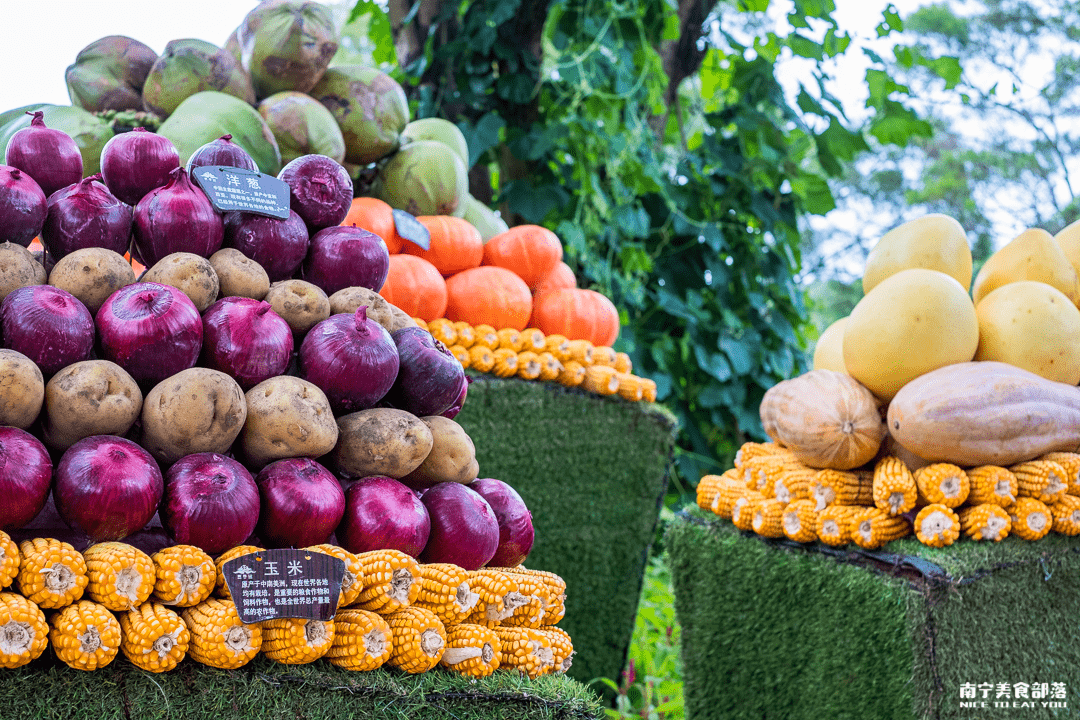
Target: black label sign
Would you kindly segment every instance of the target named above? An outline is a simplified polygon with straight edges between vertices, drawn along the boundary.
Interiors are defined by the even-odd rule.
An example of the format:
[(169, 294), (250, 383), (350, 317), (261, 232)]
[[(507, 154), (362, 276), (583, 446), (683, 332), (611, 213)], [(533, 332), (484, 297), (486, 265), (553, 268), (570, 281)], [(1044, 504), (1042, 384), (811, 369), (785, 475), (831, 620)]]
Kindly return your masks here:
[(228, 561), (223, 566), (222, 571), (242, 623), (253, 623), (279, 618), (299, 618), (325, 621), (334, 617), (345, 571), (345, 561), (328, 554), (296, 549), (270, 549), (248, 554)]
[(413, 243), (425, 250), (430, 250), (430, 231), (414, 216), (406, 211), (394, 208), (392, 212), (394, 220), (396, 232), (404, 239)]
[(263, 215), (280, 219), (288, 219), (290, 209), (290, 189), (287, 183), (273, 176), (233, 167), (217, 166), (200, 166), (192, 169), (191, 176), (204, 191), (215, 208), (222, 212), (239, 211)]

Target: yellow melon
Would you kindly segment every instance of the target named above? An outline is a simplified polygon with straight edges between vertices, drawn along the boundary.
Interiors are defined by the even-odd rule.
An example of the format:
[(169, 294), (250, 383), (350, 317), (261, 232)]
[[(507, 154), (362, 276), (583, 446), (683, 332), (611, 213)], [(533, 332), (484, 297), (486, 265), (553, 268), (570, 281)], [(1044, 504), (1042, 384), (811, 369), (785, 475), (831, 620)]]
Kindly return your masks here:
[(1026, 280), (1040, 281), (1055, 287), (1066, 295), (1074, 305), (1080, 302), (1080, 286), (1077, 273), (1063, 250), (1048, 232), (1039, 228), (1032, 228), (1025, 231), (994, 253), (981, 268), (972, 287), (972, 298), (976, 305), (992, 291), (1008, 283)]
[(1054, 236), (1054, 239), (1061, 248), (1080, 278), (1080, 219), (1063, 229)]
[(938, 270), (956, 279), (966, 289), (971, 285), (972, 271), (972, 256), (965, 231), (958, 221), (947, 215), (935, 213), (923, 216), (902, 224), (885, 233), (868, 255), (862, 283), (865, 295), (883, 280), (901, 270), (913, 268), (921, 268)]
[(838, 320), (829, 325), (821, 334), (815, 346), (813, 357), (813, 370), (826, 369), (846, 373), (843, 356), (843, 340), (844, 328), (847, 322), (847, 317)]

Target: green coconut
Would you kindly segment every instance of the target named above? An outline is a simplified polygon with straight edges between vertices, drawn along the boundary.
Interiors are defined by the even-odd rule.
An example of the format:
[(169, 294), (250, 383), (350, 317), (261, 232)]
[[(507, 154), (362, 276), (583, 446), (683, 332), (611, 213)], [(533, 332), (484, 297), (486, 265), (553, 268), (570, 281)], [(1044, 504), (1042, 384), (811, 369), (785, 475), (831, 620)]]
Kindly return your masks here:
[(283, 165), (298, 157), (309, 154), (319, 154), (327, 156), (341, 164), (345, 156), (345, 145), (342, 133), (330, 111), (315, 99), (303, 93), (292, 91), (286, 91), (270, 96), (259, 103), (258, 110), (274, 135), (280, 151)]
[(173, 142), (179, 152), (181, 166), (185, 166), (192, 153), (204, 144), (227, 134), (232, 135), (232, 141), (239, 145), (251, 155), (262, 173), (276, 175), (281, 167), (281, 156), (274, 135), (256, 109), (239, 98), (219, 91), (202, 91), (185, 99), (160, 127), (158, 133)]
[[(43, 112), (43, 121), (48, 128), (62, 131), (72, 137), (79, 149), (83, 162), (83, 176), (87, 176), (100, 172), (100, 156), (102, 148), (115, 133), (108, 122), (81, 108), (72, 106), (59, 106), (44, 104), (30, 107)], [(0, 158), (5, 157), (7, 147), (12, 136), (21, 129), (29, 127), (32, 117), (24, 113), (11, 119), (0, 127)]]
[(395, 151), (401, 144), (401, 134), (409, 121), (409, 106), (404, 90), (393, 78), (375, 68), (354, 65), (333, 67), (327, 70), (309, 94), (329, 109), (342, 131), (345, 143), (347, 162), (363, 165), (382, 159)]
[(238, 98), (252, 105), (255, 99), (251, 81), (229, 52), (211, 43), (196, 39), (178, 39), (169, 42), (150, 70), (143, 88), (143, 103), (147, 111), (166, 118), (186, 99), (195, 93), (208, 90), (220, 91)]
[(508, 224), (493, 210), (467, 192), (464, 203), (464, 213), (460, 216), (478, 229), (485, 244), (493, 237), (510, 229)]
[(465, 199), (468, 194), (468, 176), (465, 165), (455, 151), (441, 142), (430, 140), (422, 140), (401, 147), (386, 163), (381, 169), (375, 187), (375, 195), (395, 208), (405, 210), (415, 216), (426, 215), (459, 215), (463, 212)]
[(456, 152), (462, 160), (467, 168), (471, 166), (469, 159), (469, 148), (465, 137), (459, 128), (451, 122), (441, 118), (431, 117), (411, 121), (406, 125), (401, 134), (401, 145), (422, 140), (432, 140), (444, 143)]
[(289, 91), (308, 92), (320, 79), (337, 50), (339, 41), (338, 31), (329, 8), (319, 3), (296, 0), (265, 0), (247, 14), (236, 32), (236, 46), (239, 50), (243, 68), (250, 75), (256, 96), (260, 100), (278, 92)]
[(126, 36), (108, 36), (96, 40), (79, 52), (74, 63), (66, 69), (65, 78), (72, 105), (91, 112), (110, 110), (142, 110), (143, 106), (141, 92), (147, 76), (158, 55), (145, 44)]

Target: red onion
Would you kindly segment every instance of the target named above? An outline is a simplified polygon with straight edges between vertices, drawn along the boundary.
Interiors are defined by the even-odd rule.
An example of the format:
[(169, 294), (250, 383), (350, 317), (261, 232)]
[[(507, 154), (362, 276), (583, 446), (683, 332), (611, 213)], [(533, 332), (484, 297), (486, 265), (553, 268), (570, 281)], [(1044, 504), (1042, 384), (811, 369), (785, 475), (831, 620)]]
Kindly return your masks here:
[(389, 252), (384, 240), (373, 232), (351, 225), (326, 228), (312, 235), (310, 248), (301, 268), (301, 278), (320, 287), (329, 295), (343, 288), (361, 286), (378, 292), (384, 284), (389, 270)]
[(71, 363), (91, 359), (95, 336), (94, 320), (85, 305), (68, 291), (49, 285), (33, 285), (19, 288), (9, 293), (0, 305), (0, 324), (2, 328), (4, 346), (26, 355), (37, 364), (46, 379)]
[(54, 495), (57, 510), (66, 523), (97, 541), (120, 540), (146, 526), (156, 512), (163, 493), (163, 479), (158, 465), (148, 452), (132, 441), (111, 435), (95, 435), (80, 440), (65, 451), (56, 467)]
[(289, 458), (276, 461), (263, 468), (254, 479), (260, 491), (261, 505), (258, 535), (271, 547), (305, 547), (326, 543), (342, 519), (346, 506), (345, 495), (337, 479), (322, 465), (310, 458)]
[(421, 501), (428, 510), (431, 521), (431, 532), (428, 542), (418, 560), (425, 563), (453, 563), (467, 570), (476, 570), (486, 565), (498, 550), (500, 531), (497, 519), (491, 507), (481, 495), (460, 483), (447, 482), (435, 485), (424, 492)]
[(317, 154), (299, 156), (284, 166), (277, 177), (290, 186), (291, 208), (297, 212), (312, 232), (340, 224), (345, 218), (350, 208), (353, 197), (353, 184), (347, 170), (331, 158)]
[(188, 252), (207, 258), (222, 247), (224, 236), (223, 221), (204, 192), (193, 184), (182, 167), (172, 170), (172, 179), (164, 186), (151, 190), (135, 206), (133, 216), (133, 232), (135, 245), (145, 265), (149, 268), (167, 255), (177, 252)]
[(13, 427), (0, 427), (0, 530), (9, 531), (21, 528), (35, 518), (45, 505), (51, 486), (53, 465), (48, 452), (40, 440), (24, 430)]
[(335, 534), (341, 546), (353, 553), (382, 549), (397, 549), (416, 558), (428, 542), (430, 531), (430, 520), (427, 509), (414, 492), (395, 479), (383, 476), (374, 476), (352, 481), (345, 493), (345, 514)]
[(463, 380), (462, 386), (460, 394), (449, 409), (439, 414), (449, 419), (453, 419), (458, 415), (464, 404), (467, 396), (468, 386), (474, 379), (470, 376), (466, 375)]
[(134, 206), (149, 192), (168, 183), (171, 172), (180, 166), (178, 151), (169, 139), (138, 126), (132, 131), (115, 135), (103, 147), (100, 156), (101, 173), (108, 188), (121, 201)]
[(141, 386), (151, 386), (181, 371), (194, 366), (199, 356), (203, 337), (202, 320), (193, 302), (179, 289), (160, 284), (143, 282), (125, 286), (108, 297), (95, 317), (104, 358), (122, 366)]
[(129, 249), (133, 216), (131, 207), (117, 198), (100, 182), (101, 174), (95, 174), (57, 191), (49, 197), (47, 215), (41, 233), (41, 240), (50, 257), (57, 260), (78, 249), (98, 247), (108, 249), (122, 255)]
[(214, 166), (236, 167), (258, 173), (258, 165), (247, 151), (232, 140), (232, 134), (226, 134), (197, 148), (192, 154), (187, 162), (186, 169), (189, 174), (195, 167)]
[(9, 242), (28, 247), (34, 238), (40, 234), (47, 212), (47, 199), (40, 186), (27, 174), (17, 168), (0, 165), (0, 242)]
[(32, 118), (30, 125), (14, 133), (8, 142), (4, 163), (9, 166), (18, 168), (33, 178), (47, 197), (56, 191), (79, 181), (83, 175), (83, 160), (78, 146), (71, 136), (61, 130), (47, 128), (43, 119), (44, 111), (26, 111)]
[(498, 549), (489, 562), (492, 566), (505, 567), (512, 567), (523, 563), (531, 550), (534, 542), (534, 530), (531, 513), (515, 489), (501, 480), (490, 478), (483, 478), (472, 481), (467, 487), (483, 496), (493, 511), (499, 526), (499, 538)]
[(290, 362), (294, 344), (292, 333), (288, 323), (277, 314), (267, 302), (241, 297), (225, 297), (210, 305), (203, 313), (202, 365), (221, 371), (233, 377), (245, 391), (262, 381), (275, 376), (285, 374)]
[(168, 470), (165, 477), (165, 489), (161, 510), (162, 523), (176, 543), (194, 545), (211, 554), (218, 554), (229, 548), (242, 544), (252, 533), (257, 524), (260, 508), (259, 491), (251, 475), (245, 467), (235, 460), (217, 453), (205, 452), (185, 456), (176, 461)]
[(367, 306), (360, 306), (354, 314), (337, 314), (315, 325), (304, 338), (299, 351), (299, 376), (319, 387), (326, 395), (335, 414), (349, 413), (374, 407), (393, 385), (399, 366), (398, 354), (391, 336), (382, 326), (366, 317)]
[(225, 218), (225, 246), (237, 249), (246, 256), (260, 264), (265, 270), (271, 282), (293, 278), (307, 254), (310, 242), (307, 226), (295, 211), (290, 210), (289, 216), (286, 220), (250, 213), (228, 213)]
[(412, 326), (393, 331), (392, 336), (398, 351), (400, 365), (396, 380), (386, 398), (391, 405), (421, 417), (442, 414), (454, 406), (458, 399), (463, 397), (464, 370), (461, 364), (443, 344), (422, 328)]

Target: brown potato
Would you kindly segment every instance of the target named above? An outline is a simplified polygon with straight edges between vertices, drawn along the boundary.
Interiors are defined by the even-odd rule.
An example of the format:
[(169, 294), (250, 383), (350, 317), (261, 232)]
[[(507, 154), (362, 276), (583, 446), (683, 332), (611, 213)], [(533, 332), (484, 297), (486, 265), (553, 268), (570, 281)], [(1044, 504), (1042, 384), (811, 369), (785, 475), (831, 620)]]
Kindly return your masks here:
[(66, 367), (53, 376), (45, 387), (45, 408), (44, 441), (52, 449), (65, 450), (79, 440), (94, 435), (125, 435), (139, 417), (142, 409), (143, 395), (134, 379), (121, 366), (106, 360), (90, 360), (75, 363)]
[(433, 437), (432, 449), (422, 463), (412, 472), (400, 478), (402, 482), (411, 487), (429, 487), (442, 482), (455, 482), (466, 484), (477, 478), (479, 473), (478, 463), (476, 459), (474, 443), (461, 426), (453, 420), (440, 416), (427, 416), (420, 419), (429, 427)]
[(262, 300), (269, 290), (270, 280), (264, 268), (258, 263), (234, 248), (224, 248), (210, 256), (209, 261), (216, 273), (219, 280), (220, 288), (219, 293), (221, 297), (243, 297)]
[(331, 313), (329, 300), (324, 291), (314, 284), (302, 280), (292, 279), (273, 283), (263, 300), (269, 302), (276, 313), (286, 320), (298, 340), (314, 325), (328, 318)]
[(180, 290), (190, 298), (200, 313), (217, 299), (220, 285), (218, 277), (213, 267), (207, 259), (192, 253), (178, 252), (164, 256), (140, 277), (140, 282), (154, 282), (174, 287)]
[(406, 327), (414, 327), (418, 326), (415, 320), (404, 311), (394, 305), (390, 305), (391, 313), (391, 319), (388, 325), (385, 325), (386, 329), (391, 333), (399, 329)]
[(360, 306), (367, 306), (366, 317), (378, 323), (388, 330), (392, 319), (391, 305), (381, 296), (368, 288), (355, 286), (339, 290), (331, 295), (329, 299), (332, 314), (354, 314)]
[(84, 303), (93, 316), (109, 296), (117, 290), (137, 281), (133, 268), (119, 253), (103, 248), (83, 248), (74, 251), (57, 261), (49, 274), (48, 281), (50, 285), (67, 291)]
[(278, 459), (297, 457), (317, 458), (333, 450), (338, 438), (338, 427), (326, 395), (315, 385), (298, 377), (283, 375), (268, 379), (251, 388), (246, 394), (248, 414), (239, 438), (241, 451), (248, 466), (255, 471)]
[(237, 382), (227, 374), (211, 369), (194, 367), (184, 370), (160, 382), (146, 394), (142, 412), (142, 446), (163, 463), (170, 463), (185, 455), (200, 452), (226, 453), (244, 426), (248, 411), (245, 395)]
[(44, 266), (34, 258), (31, 252), (24, 247), (10, 242), (0, 243), (0, 302), (11, 292), (25, 286), (45, 284), (47, 275)]
[(378, 475), (400, 478), (415, 470), (429, 454), (433, 445), (433, 435), (428, 425), (412, 414), (402, 410), (389, 408), (373, 408), (338, 417), (339, 438), (332, 455), (338, 470), (352, 477), (364, 477)]
[(25, 430), (37, 419), (43, 405), (45, 385), (40, 369), (35, 362), (23, 354), (11, 349), (0, 349), (0, 425), (16, 427)]

